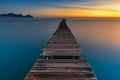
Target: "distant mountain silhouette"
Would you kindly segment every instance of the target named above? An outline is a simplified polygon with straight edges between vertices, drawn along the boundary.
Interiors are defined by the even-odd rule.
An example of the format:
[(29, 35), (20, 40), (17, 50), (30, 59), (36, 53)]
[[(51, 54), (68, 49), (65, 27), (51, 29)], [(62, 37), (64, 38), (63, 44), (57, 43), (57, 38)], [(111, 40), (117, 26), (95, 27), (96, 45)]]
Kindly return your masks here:
[(9, 14), (0, 14), (0, 18), (3, 17), (14, 17), (12, 18), (16, 17), (29, 18), (33, 18), (33, 16), (29, 15), (25, 15), (12, 13), (7, 13)]

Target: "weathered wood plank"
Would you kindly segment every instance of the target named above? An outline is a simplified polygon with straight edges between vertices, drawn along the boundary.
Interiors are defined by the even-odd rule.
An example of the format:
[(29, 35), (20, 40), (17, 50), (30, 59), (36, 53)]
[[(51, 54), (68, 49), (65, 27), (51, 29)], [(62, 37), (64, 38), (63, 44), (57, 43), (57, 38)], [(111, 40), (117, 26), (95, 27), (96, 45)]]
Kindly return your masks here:
[(87, 63), (36, 63), (35, 62), (34, 67), (89, 67), (91, 66)]
[(48, 52), (50, 53), (43, 53), (39, 55), (42, 56), (82, 56), (82, 52), (78, 53), (74, 53), (76, 52), (72, 53), (64, 52), (65, 53), (61, 52), (63, 53), (58, 52), (60, 53), (55, 52), (57, 53)]
[(33, 67), (30, 72), (92, 72), (92, 69), (90, 67), (84, 68), (85, 67), (77, 68), (63, 68), (65, 67), (61, 68), (43, 68), (37, 67)]
[(36, 72), (32, 72), (30, 73), (34, 76), (45, 77), (60, 77), (60, 78), (64, 77), (65, 79), (65, 77), (70, 78), (93, 78), (96, 77), (92, 74), (94, 73), (89, 73), (77, 72), (78, 73), (72, 72), (42, 72), (40, 73)]
[(35, 62), (38, 63), (87, 63), (87, 60), (80, 60), (68, 59), (51, 59), (49, 60), (39, 59)]

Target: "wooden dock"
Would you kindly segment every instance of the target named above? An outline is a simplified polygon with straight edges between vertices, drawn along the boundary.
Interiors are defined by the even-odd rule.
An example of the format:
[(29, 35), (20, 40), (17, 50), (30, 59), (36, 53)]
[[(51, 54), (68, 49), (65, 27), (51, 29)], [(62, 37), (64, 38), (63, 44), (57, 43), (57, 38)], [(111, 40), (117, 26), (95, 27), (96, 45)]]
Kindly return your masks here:
[(40, 56), (44, 56), (44, 59), (38, 59), (32, 68), (29, 72), (24, 79), (25, 80), (97, 80), (95, 75), (92, 69), (87, 60), (80, 60), (80, 56), (83, 55), (82, 49), (80, 47), (77, 43), (76, 39), (75, 38), (68, 27), (64, 18), (60, 23), (58, 28), (55, 32), (51, 38), (42, 50), (42, 54), (41, 52)]

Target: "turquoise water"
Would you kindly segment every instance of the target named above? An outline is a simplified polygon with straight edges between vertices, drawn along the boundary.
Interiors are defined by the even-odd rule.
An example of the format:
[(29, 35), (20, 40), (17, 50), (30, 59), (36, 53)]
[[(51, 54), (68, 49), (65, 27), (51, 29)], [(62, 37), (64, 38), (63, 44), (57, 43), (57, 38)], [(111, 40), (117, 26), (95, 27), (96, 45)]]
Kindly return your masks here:
[[(26, 74), (30, 70), (37, 58), (43, 58), (38, 56), (41, 52), (41, 47), (42, 49), (47, 41), (48, 41), (52, 34), (56, 29), (60, 21), (60, 19), (47, 19), (43, 18), (25, 19), (20, 18), (22, 19), (14, 18), (16, 19), (8, 18), (1, 18), (0, 21), (0, 80), (23, 80)], [(116, 20), (110, 19), (112, 20), (96, 19), (68, 19), (67, 23), (72, 31), (78, 42), (82, 48), (84, 53), (84, 57), (81, 57), (88, 60), (92, 67), (98, 79), (99, 80), (120, 80), (119, 74), (120, 70), (120, 62), (119, 64), (120, 58), (120, 19)]]

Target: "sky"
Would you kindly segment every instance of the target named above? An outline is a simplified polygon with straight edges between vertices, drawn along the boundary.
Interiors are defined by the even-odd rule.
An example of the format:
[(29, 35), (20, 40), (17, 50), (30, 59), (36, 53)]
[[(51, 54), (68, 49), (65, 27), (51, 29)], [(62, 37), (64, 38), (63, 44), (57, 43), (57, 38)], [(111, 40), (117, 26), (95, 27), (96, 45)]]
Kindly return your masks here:
[(11, 12), (15, 13), (30, 14), (34, 16), (35, 17), (111, 17), (109, 18), (113, 17), (117, 17), (116, 18), (120, 17), (120, 0), (0, 0), (0, 14), (3, 13), (7, 13)]

